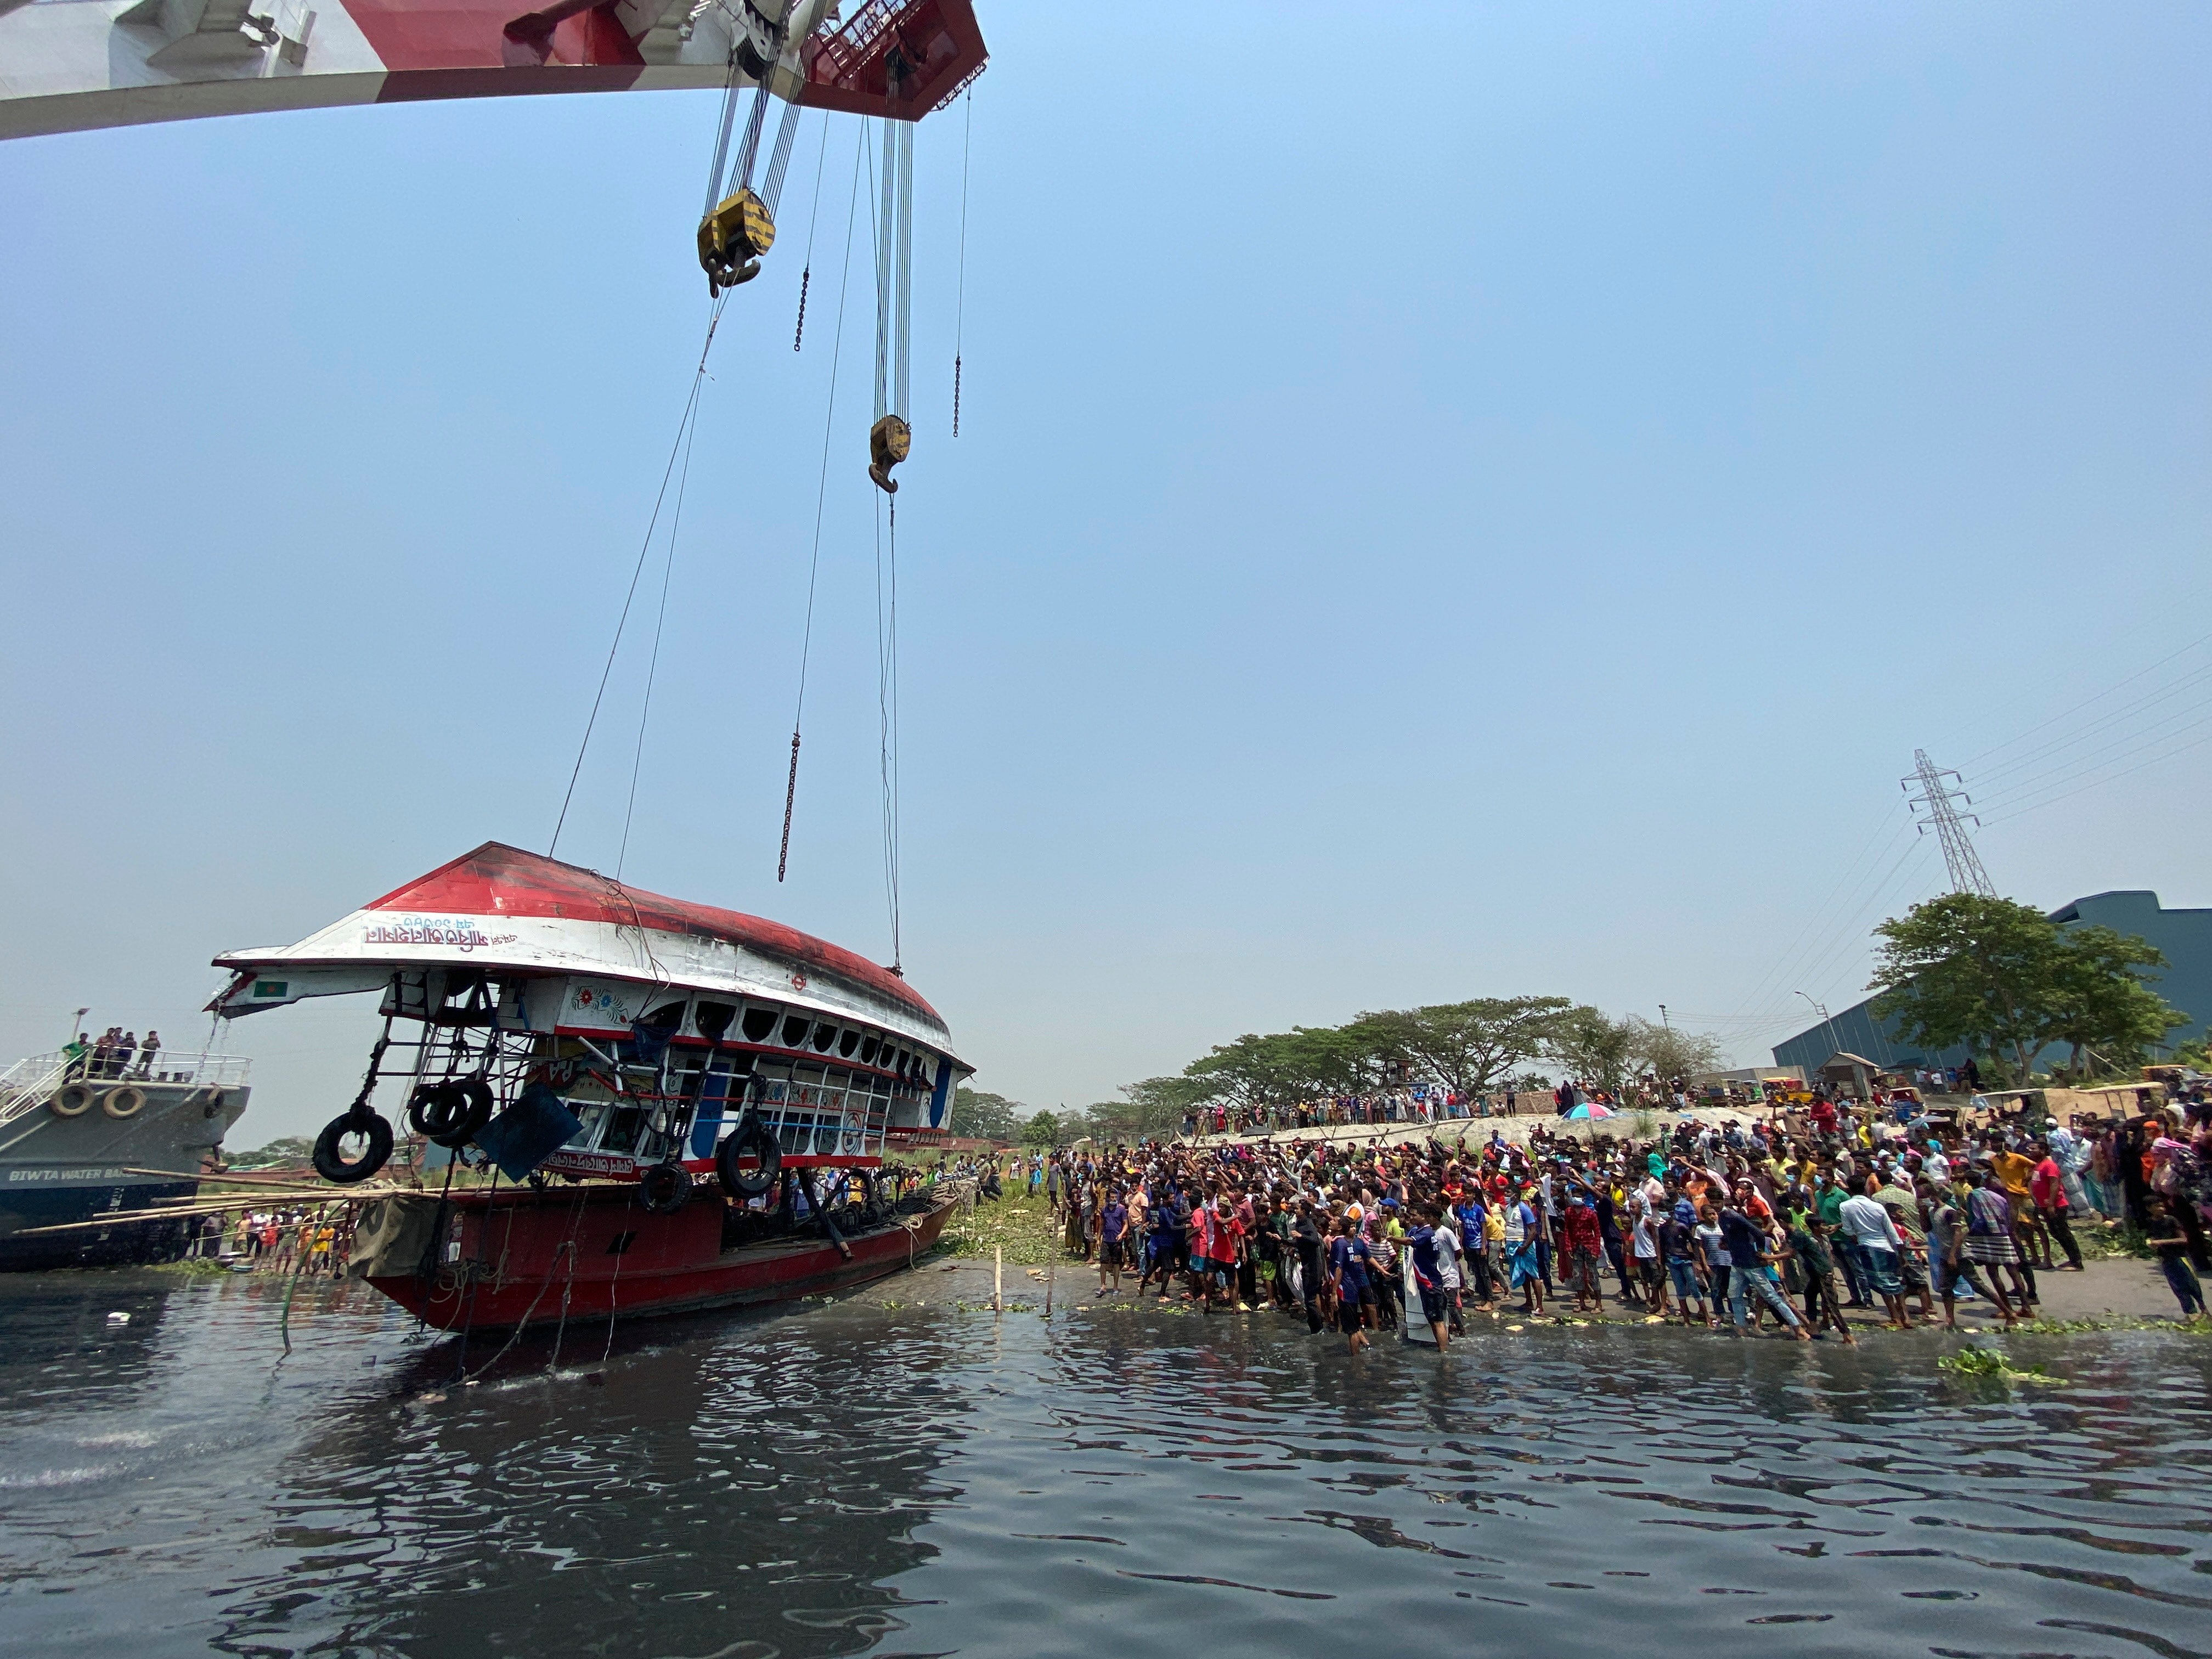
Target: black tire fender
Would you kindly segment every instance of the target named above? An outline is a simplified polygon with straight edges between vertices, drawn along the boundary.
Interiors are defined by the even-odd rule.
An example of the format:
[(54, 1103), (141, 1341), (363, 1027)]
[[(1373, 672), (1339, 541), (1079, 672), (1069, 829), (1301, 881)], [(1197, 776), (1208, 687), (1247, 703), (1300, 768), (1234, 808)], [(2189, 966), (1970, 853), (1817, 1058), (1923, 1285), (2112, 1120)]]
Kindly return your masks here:
[(682, 1210), (690, 1197), (694, 1183), (691, 1176), (680, 1164), (663, 1163), (650, 1165), (640, 1173), (640, 1201), (648, 1212), (659, 1214), (673, 1214)]
[[(314, 1145), (312, 1161), (319, 1176), (336, 1185), (352, 1185), (370, 1179), (382, 1169), (390, 1158), (393, 1145), (392, 1126), (382, 1117), (370, 1115), (363, 1121), (349, 1112), (334, 1119), (324, 1128)], [(343, 1138), (351, 1133), (362, 1133), (368, 1142), (361, 1158), (349, 1163), (339, 1149)]]
[(408, 1124), (412, 1132), (441, 1144), (465, 1105), (450, 1079), (419, 1085), (411, 1093), (405, 1109)]
[[(774, 1187), (781, 1175), (781, 1149), (774, 1133), (763, 1122), (757, 1113), (748, 1108), (735, 1127), (718, 1146), (715, 1156), (717, 1175), (726, 1194), (749, 1200), (762, 1196)], [(749, 1155), (758, 1158), (758, 1167), (750, 1170), (740, 1168), (739, 1159)]]
[(449, 1086), (458, 1091), (462, 1105), (458, 1119), (441, 1143), (454, 1148), (467, 1144), (489, 1123), (495, 1109), (496, 1101), (489, 1085), (481, 1077), (471, 1077), (457, 1080)]
[(411, 1096), (406, 1109), (410, 1127), (438, 1145), (453, 1149), (466, 1145), (490, 1121), (495, 1103), (491, 1090), (482, 1078), (449, 1079), (417, 1086)]

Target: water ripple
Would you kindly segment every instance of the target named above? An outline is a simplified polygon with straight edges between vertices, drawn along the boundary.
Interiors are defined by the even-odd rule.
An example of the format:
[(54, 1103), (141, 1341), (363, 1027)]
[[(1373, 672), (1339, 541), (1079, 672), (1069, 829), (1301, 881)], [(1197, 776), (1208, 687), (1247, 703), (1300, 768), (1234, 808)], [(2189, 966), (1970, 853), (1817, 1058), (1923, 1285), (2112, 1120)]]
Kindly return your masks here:
[(1382, 1643), (1415, 1652), (1610, 1648), (1627, 1629), (1647, 1648), (1723, 1655), (2043, 1655), (2063, 1631), (2170, 1659), (2204, 1659), (2212, 1362), (2203, 1343), (2143, 1333), (2013, 1344), (2074, 1384), (2061, 1401), (1969, 1397), (1935, 1382), (1933, 1339), (1894, 1339), (1834, 1353), (1631, 1330), (1483, 1334), (1445, 1355), (1382, 1351), (1358, 1360), (1273, 1319), (1054, 1321), (887, 1309), (863, 1299), (794, 1313), (569, 1334), (557, 1368), (547, 1343), (526, 1340), (479, 1388), (456, 1386), (456, 1345), (418, 1337), (389, 1305), (356, 1289), (301, 1298), (290, 1358), (275, 1364), (275, 1300), (250, 1279), (203, 1287), (125, 1274), (53, 1276), (0, 1285), (10, 1433), (0, 1444), (0, 1590), (12, 1651), (34, 1655), (339, 1654), (430, 1659), (484, 1648), (667, 1659), (799, 1659), (851, 1654), (1042, 1656), (1204, 1647), (1210, 1659)]

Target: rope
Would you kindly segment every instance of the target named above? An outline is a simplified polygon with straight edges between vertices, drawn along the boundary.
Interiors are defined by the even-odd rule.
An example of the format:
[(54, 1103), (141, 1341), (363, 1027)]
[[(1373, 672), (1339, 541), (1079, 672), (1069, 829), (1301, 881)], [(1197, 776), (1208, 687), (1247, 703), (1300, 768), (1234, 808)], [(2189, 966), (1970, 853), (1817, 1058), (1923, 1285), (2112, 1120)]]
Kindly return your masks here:
[(726, 292), (713, 301), (702, 349), (646, 532), (599, 682), (547, 856), (553, 857), (558, 845), (604, 696), (672, 477), (694, 417), (714, 337), (727, 295)]
[[(481, 1263), (471, 1259), (458, 1264), (463, 1268), (466, 1281), (466, 1296), (465, 1318), (457, 1358), (455, 1382), (465, 1381), (466, 1375), (466, 1354), (473, 1328), (474, 1306), (482, 1276), (472, 1270)], [(495, 1165), (485, 1213), (487, 1226), (490, 1212), (490, 1196), (495, 1196), (499, 1171)], [(460, 1150), (455, 1149), (455, 1161), (459, 1160)]]
[(779, 884), (785, 879), (793, 810), (804, 698), (811, 651), (811, 632), (826, 497), (826, 489), (845, 304), (849, 287), (849, 267), (861, 164), (865, 150), (865, 128), (857, 137), (853, 183), (848, 198), (848, 217), (833, 346), (812, 549), (787, 798), (777, 877)]
[(603, 1368), (611, 1356), (616, 1329), (620, 1267), (627, 1249), (626, 1245), (623, 1249), (616, 1252), (614, 1265), (610, 1281), (610, 1305), (606, 1339), (600, 1364)]
[(964, 116), (958, 270), (956, 294), (956, 350), (951, 429), (952, 438), (959, 435), (962, 380), (962, 346), (964, 337), (964, 269), (968, 212), (970, 142), (972, 136), (972, 88), (963, 98)]
[[(580, 1196), (572, 1213), (570, 1237), (556, 1248), (553, 1264), (550, 1262), (532, 1304), (520, 1321), (517, 1322), (506, 1344), (493, 1357), (463, 1380), (471, 1382), (484, 1376), (520, 1340), (551, 1282), (555, 1266), (565, 1252), (568, 1261), (568, 1284), (572, 1287), (576, 1249), (575, 1235), (580, 1226), (584, 1201)], [(568, 1294), (564, 1289), (562, 1322), (565, 1326)], [(554, 1356), (557, 1362), (558, 1340), (557, 1333)], [(513, 1212), (510, 1209), (510, 1236)]]
[(652, 696), (657, 674), (657, 663), (665, 627), (666, 603), (670, 590), (681, 514), (688, 485), (688, 472), (696, 432), (696, 398), (695, 394), (692, 419), (684, 443), (683, 465), (672, 512), (662, 587), (633, 759), (633, 769), (615, 879), (619, 883), (626, 857)]
[[(572, 1297), (576, 1257), (574, 1243), (575, 1229), (573, 1225), (568, 1255), (568, 1270), (555, 1340), (549, 1361), (547, 1373), (549, 1377), (556, 1374), (561, 1346), (563, 1339)], [(584, 1200), (579, 1196), (576, 1224), (580, 1225), (581, 1210)]]

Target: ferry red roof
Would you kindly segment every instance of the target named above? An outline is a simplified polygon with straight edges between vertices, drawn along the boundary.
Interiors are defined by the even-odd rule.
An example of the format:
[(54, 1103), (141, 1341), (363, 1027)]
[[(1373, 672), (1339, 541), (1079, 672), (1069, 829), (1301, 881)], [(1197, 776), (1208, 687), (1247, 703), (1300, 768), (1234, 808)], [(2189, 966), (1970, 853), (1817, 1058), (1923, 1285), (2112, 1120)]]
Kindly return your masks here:
[(604, 922), (720, 940), (854, 983), (942, 1024), (937, 1012), (903, 978), (857, 954), (787, 926), (729, 909), (675, 899), (628, 886), (592, 871), (492, 842), (368, 903), (366, 909), (558, 918)]

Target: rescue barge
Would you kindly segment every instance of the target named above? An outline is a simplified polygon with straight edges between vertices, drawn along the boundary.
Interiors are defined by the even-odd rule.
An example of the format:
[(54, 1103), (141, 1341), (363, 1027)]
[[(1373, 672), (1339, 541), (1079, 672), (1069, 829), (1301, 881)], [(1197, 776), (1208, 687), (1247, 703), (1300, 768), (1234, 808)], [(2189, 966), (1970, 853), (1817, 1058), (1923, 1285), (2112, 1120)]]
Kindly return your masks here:
[(128, 1067), (90, 1053), (64, 1051), (26, 1058), (0, 1073), (0, 1271), (172, 1261), (185, 1253), (193, 1227), (176, 1212), (197, 1195), (202, 1172), (217, 1158), (225, 1133), (246, 1109), (249, 1060), (221, 1054), (172, 1054)]
[(906, 1267), (936, 1240), (965, 1190), (898, 1191), (884, 1171), (886, 1145), (926, 1145), (947, 1136), (953, 1089), (971, 1070), (953, 1055), (945, 1023), (901, 975), (820, 939), (758, 917), (646, 893), (583, 868), (491, 842), (398, 889), (289, 947), (233, 951), (215, 959), (234, 976), (210, 1011), (231, 1019), (323, 996), (378, 994), (384, 1022), (356, 1100), (321, 1132), (313, 1160), (324, 1179), (347, 1187), (374, 1177), (391, 1157), (394, 1128), (375, 1103), (387, 1088), (413, 1132), (494, 1168), (489, 1184), (380, 1195), (363, 1211), (349, 1271), (440, 1328), (526, 1326), (581, 1316), (668, 1313), (781, 1299), (865, 1282)]

